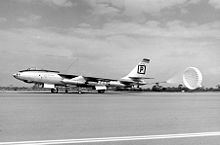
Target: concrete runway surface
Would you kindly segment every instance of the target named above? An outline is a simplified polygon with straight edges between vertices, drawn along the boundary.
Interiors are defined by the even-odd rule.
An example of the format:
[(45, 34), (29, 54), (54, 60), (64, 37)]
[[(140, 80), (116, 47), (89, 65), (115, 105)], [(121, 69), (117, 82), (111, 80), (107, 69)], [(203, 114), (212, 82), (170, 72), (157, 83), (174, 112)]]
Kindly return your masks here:
[[(146, 145), (219, 145), (220, 141), (220, 93), (158, 93), (126, 92), (108, 92), (104, 94), (52, 94), (41, 92), (11, 92), (9, 93), (0, 93), (0, 145), (14, 142), (14, 145), (29, 144), (67, 144), (114, 145), (116, 144), (123, 145), (131, 144)], [(77, 142), (78, 138), (85, 142)]]

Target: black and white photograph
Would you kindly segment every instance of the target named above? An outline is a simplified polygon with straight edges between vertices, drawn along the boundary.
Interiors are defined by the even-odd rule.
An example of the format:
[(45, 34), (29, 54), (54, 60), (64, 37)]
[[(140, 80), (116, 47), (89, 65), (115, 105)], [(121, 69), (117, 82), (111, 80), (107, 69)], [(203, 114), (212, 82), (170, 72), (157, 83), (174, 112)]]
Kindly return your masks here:
[(0, 145), (220, 145), (220, 0), (0, 0)]

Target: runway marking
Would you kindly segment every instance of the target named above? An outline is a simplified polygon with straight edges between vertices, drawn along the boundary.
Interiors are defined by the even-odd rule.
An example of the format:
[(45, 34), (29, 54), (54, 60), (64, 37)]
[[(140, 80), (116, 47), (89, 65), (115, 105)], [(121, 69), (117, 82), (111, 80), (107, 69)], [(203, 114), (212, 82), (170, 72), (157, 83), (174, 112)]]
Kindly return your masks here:
[(39, 145), (64, 144), (68, 144), (83, 143), (87, 143), (106, 142), (122, 141), (126, 141), (145, 140), (149, 140), (164, 139), (168, 139), (183, 138), (202, 137), (216, 136), (220, 136), (220, 132), (202, 132), (198, 133), (193, 133), (175, 134), (156, 135), (137, 136), (130, 136), (116, 137), (112, 137), (94, 138), (90, 138), (72, 139), (68, 139), (54, 140), (50, 140), (32, 141), (27, 141), (9, 142), (0, 142), (0, 145)]

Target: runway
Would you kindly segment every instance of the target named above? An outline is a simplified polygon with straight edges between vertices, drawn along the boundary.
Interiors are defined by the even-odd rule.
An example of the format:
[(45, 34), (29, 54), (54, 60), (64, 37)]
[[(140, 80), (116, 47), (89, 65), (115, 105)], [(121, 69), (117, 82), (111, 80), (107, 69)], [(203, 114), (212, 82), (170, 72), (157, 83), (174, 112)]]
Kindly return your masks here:
[[(185, 144), (216, 145), (220, 143), (220, 95), (217, 93), (145, 93), (113, 92), (108, 92), (104, 94), (53, 94), (39, 92), (41, 93), (0, 93), (0, 143), (12, 142), (25, 144), (25, 141), (45, 141), (54, 141), (49, 144), (64, 144), (64, 141), (70, 140), (73, 142), (66, 142), (66, 144), (82, 144), (74, 141), (79, 139), (84, 140), (83, 144), (134, 144), (181, 145)], [(109, 141), (98, 141), (103, 140), (111, 140)], [(84, 142), (89, 139), (90, 142)]]

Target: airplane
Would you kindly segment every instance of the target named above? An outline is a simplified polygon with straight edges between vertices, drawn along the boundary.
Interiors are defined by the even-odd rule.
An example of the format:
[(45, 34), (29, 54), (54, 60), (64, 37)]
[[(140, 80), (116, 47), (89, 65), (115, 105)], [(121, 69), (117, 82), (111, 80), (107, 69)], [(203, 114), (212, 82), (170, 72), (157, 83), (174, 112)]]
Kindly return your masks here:
[(109, 87), (133, 88), (135, 85), (138, 89), (140, 85), (141, 86), (147, 84), (145, 80), (148, 79), (154, 79), (152, 78), (148, 78), (147, 75), (148, 64), (150, 63), (150, 59), (143, 58), (135, 67), (129, 74), (118, 80), (113, 79), (109, 79), (92, 77), (88, 77), (80, 75), (63, 74), (58, 71), (49, 70), (43, 69), (30, 68), (25, 70), (22, 70), (14, 74), (13, 73), (14, 79), (15, 78), (26, 83), (32, 83), (37, 84), (42, 86), (42, 88), (46, 88), (51, 89), (51, 93), (58, 93), (58, 87), (61, 86), (65, 87), (65, 92), (68, 93), (68, 87), (74, 86), (78, 88), (78, 93), (82, 93), (80, 88), (85, 87), (90, 87), (94, 89), (99, 93), (104, 93), (107, 89)]

